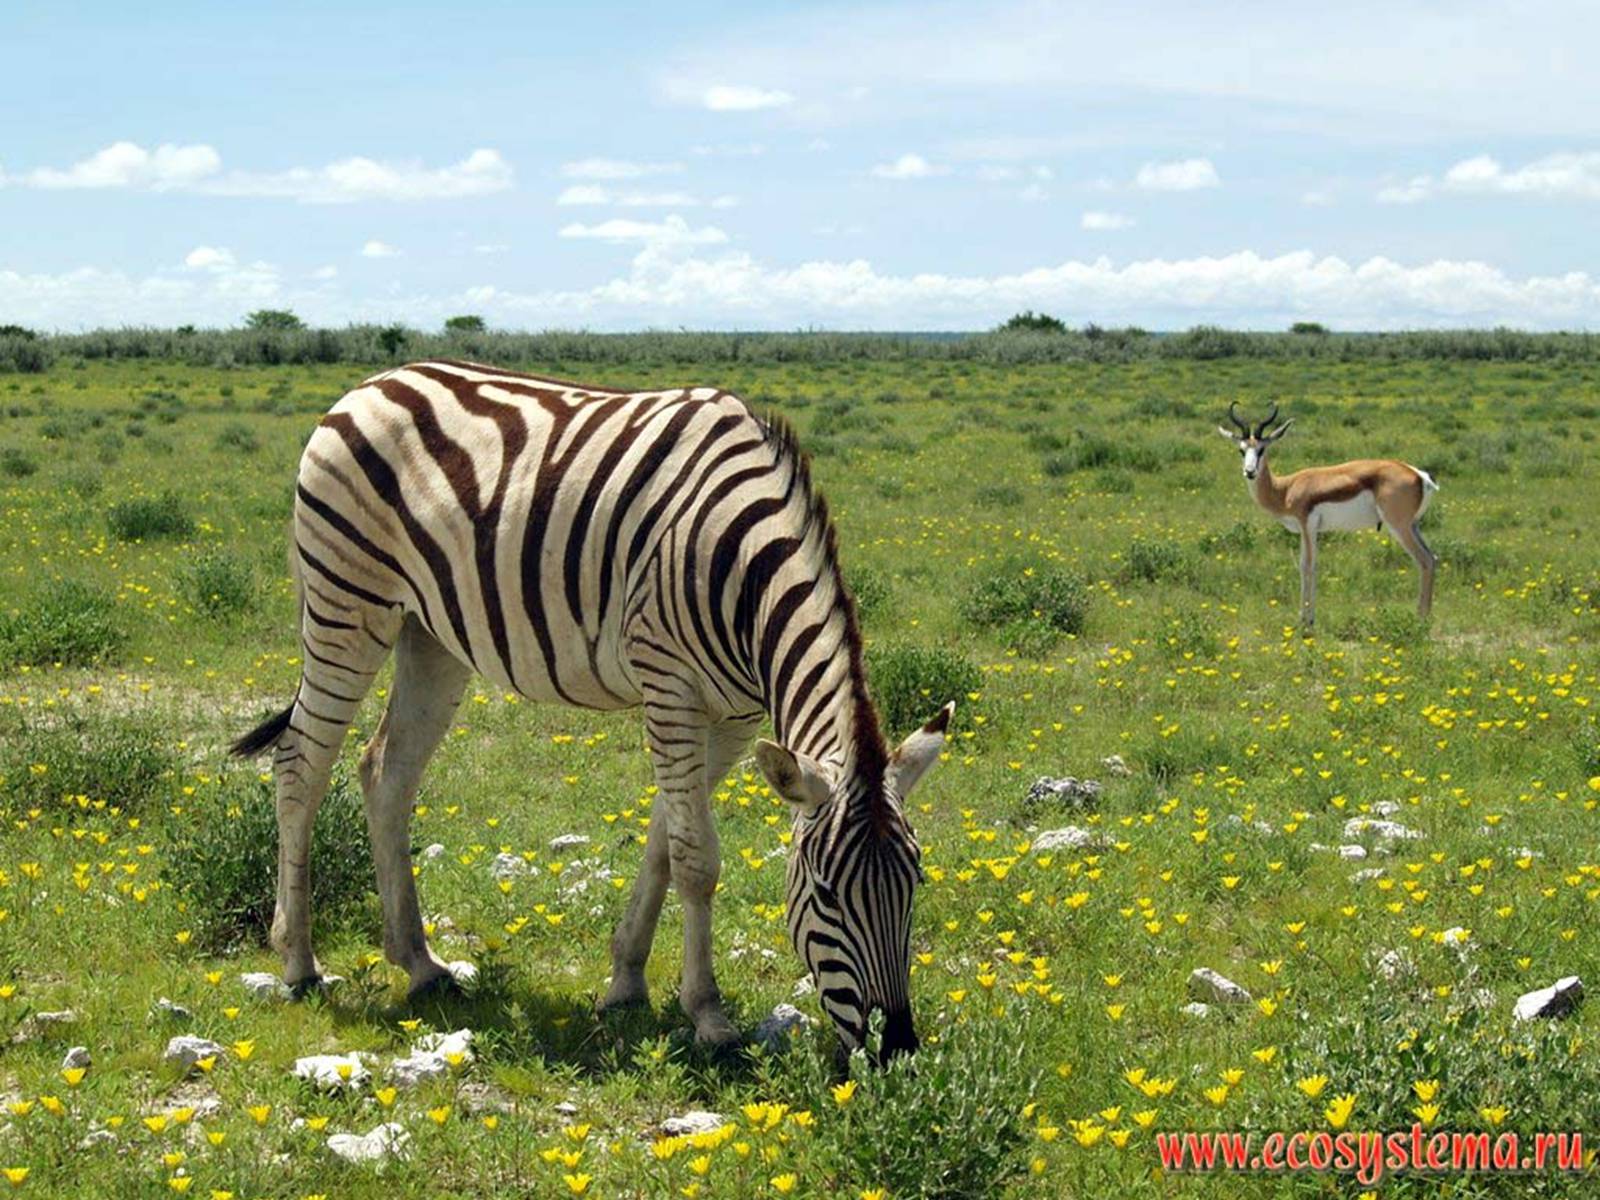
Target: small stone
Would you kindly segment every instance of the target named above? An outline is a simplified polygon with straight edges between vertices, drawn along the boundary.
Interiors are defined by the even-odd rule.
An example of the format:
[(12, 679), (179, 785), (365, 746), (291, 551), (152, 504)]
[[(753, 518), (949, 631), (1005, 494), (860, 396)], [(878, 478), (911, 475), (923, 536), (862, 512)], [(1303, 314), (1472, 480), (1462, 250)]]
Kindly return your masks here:
[(478, 980), (478, 968), (472, 962), (465, 960), (457, 960), (445, 964), (446, 968), (457, 984), (464, 989), (470, 989), (475, 986)]
[(588, 835), (569, 833), (552, 838), (549, 843), (549, 848), (553, 851), (563, 851), (587, 845), (592, 841)]
[(1378, 958), (1374, 968), (1377, 974), (1386, 981), (1393, 982), (1410, 977), (1415, 974), (1415, 966), (1409, 957), (1400, 949), (1390, 949)]
[(110, 1130), (104, 1128), (93, 1130), (84, 1136), (77, 1144), (78, 1150), (89, 1150), (103, 1145), (116, 1144), (118, 1137)]
[(1455, 926), (1442, 932), (1440, 936), (1442, 944), (1456, 951), (1458, 955), (1464, 957), (1478, 947), (1472, 939), (1468, 930), (1463, 927)]
[(459, 1062), (469, 1062), (474, 1057), (472, 1048), (473, 1032), (468, 1028), (445, 1034), (431, 1034), (417, 1041), (409, 1055), (392, 1063), (387, 1072), (390, 1079), (396, 1086), (409, 1089), (430, 1080), (447, 1076), (452, 1070), (451, 1058)]
[(493, 860), (490, 867), (490, 873), (498, 881), (504, 881), (526, 876), (533, 870), (531, 864), (521, 856), (510, 852), (500, 852)]
[(432, 861), (441, 857), (445, 854), (446, 850), (445, 846), (441, 843), (433, 843), (424, 848), (422, 855), (423, 859), (427, 861)]
[(152, 1007), (152, 1014), (158, 1017), (179, 1024), (187, 1024), (192, 1018), (192, 1012), (184, 1006), (176, 1003), (163, 996), (158, 998)]
[(1563, 1017), (1575, 1011), (1584, 998), (1583, 985), (1579, 976), (1568, 976), (1560, 979), (1552, 985), (1522, 995), (1516, 1003), (1513, 1014), (1514, 1021), (1523, 1021), (1543, 1018), (1551, 1019)]
[(1109, 844), (1105, 835), (1076, 826), (1069, 825), (1064, 827), (1039, 833), (1032, 840), (1030, 851), (1034, 853), (1044, 853), (1060, 850), (1100, 849)]
[(1388, 842), (1423, 839), (1426, 835), (1395, 821), (1362, 817), (1355, 817), (1346, 821), (1343, 830), (1343, 837), (1349, 840), (1365, 838)]
[(1180, 1010), (1183, 1014), (1197, 1018), (1204, 1018), (1210, 1015), (1211, 1009), (1209, 1005), (1203, 1002), (1195, 1001), (1183, 1005)]
[(1358, 844), (1347, 844), (1338, 847), (1339, 856), (1343, 859), (1350, 860), (1360, 860), (1368, 857), (1366, 848)]
[(700, 1110), (691, 1110), (680, 1115), (667, 1118), (660, 1124), (660, 1131), (663, 1135), (671, 1137), (689, 1136), (714, 1132), (726, 1123), (726, 1118), (715, 1112)]
[(576, 1104), (570, 1101), (562, 1101), (553, 1106), (553, 1111), (560, 1115), (567, 1117), (576, 1116), (580, 1110)]
[(339, 1158), (347, 1162), (360, 1164), (378, 1162), (392, 1156), (404, 1157), (410, 1137), (406, 1130), (397, 1123), (390, 1122), (378, 1126), (364, 1135), (341, 1133), (330, 1136), (326, 1144), (329, 1151)]
[(84, 1046), (72, 1046), (66, 1053), (62, 1062), (61, 1070), (88, 1069), (92, 1064), (92, 1057), (88, 1048)]
[(1101, 765), (1107, 774), (1115, 778), (1123, 778), (1130, 777), (1133, 772), (1120, 754), (1113, 754), (1101, 759)]
[(1359, 869), (1350, 876), (1351, 882), (1359, 884), (1382, 878), (1386, 873), (1385, 869), (1380, 867)]
[(292, 991), (278, 975), (268, 972), (252, 972), (239, 975), (240, 982), (246, 992), (253, 998), (259, 1000), (288, 999), (292, 997)]
[(67, 1027), (78, 1023), (78, 1014), (73, 1010), (36, 1012), (20, 1025), (13, 1036), (13, 1041), (20, 1043), (34, 1038), (55, 1035)]
[(1247, 990), (1210, 968), (1200, 967), (1191, 972), (1188, 982), (1188, 990), (1193, 998), (1219, 1004), (1244, 1004), (1252, 1002), (1252, 996)]
[(1030, 809), (1042, 807), (1091, 808), (1098, 802), (1103, 786), (1097, 781), (1068, 776), (1060, 778), (1041, 777), (1032, 784), (1024, 799), (1024, 807)]
[(170, 1039), (163, 1053), (163, 1061), (170, 1065), (174, 1065), (185, 1071), (192, 1069), (199, 1060), (219, 1056), (223, 1053), (223, 1046), (206, 1038), (190, 1035), (178, 1035)]
[(1276, 832), (1269, 823), (1259, 820), (1250, 821), (1248, 826), (1241, 815), (1235, 813), (1226, 815), (1223, 821), (1223, 826), (1234, 829), (1243, 829), (1248, 828), (1257, 834), (1268, 835)]
[(792, 1004), (780, 1003), (755, 1028), (753, 1038), (767, 1049), (776, 1049), (786, 1045), (792, 1032), (809, 1025), (809, 1018)]
[(331, 1054), (305, 1056), (296, 1060), (291, 1071), (294, 1075), (327, 1090), (350, 1090), (360, 1088), (370, 1077), (370, 1071), (358, 1054), (343, 1055)]
[(803, 999), (815, 993), (817, 987), (812, 977), (808, 974), (796, 981), (791, 993), (793, 999)]
[(1376, 802), (1371, 805), (1372, 813), (1378, 817), (1388, 817), (1399, 811), (1400, 807), (1397, 802), (1384, 800)]

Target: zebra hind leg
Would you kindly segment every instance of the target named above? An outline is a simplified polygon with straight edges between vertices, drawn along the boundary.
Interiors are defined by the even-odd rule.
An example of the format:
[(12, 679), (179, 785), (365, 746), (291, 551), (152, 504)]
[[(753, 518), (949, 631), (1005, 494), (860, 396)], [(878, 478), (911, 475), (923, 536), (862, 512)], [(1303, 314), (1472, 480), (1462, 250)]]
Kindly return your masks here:
[(406, 969), (412, 997), (452, 979), (448, 969), (429, 947), (421, 918), (410, 854), (411, 809), (426, 765), (447, 732), (471, 675), (470, 667), (456, 659), (411, 616), (405, 620), (397, 640), (393, 686), (382, 721), (360, 758), (360, 774), (378, 889), (383, 910), (385, 954), (389, 961)]
[(386, 627), (389, 614), (380, 611), (373, 625), (361, 620), (326, 617), (320, 623), (308, 609), (302, 623), (303, 663), (301, 684), (273, 753), (278, 833), (278, 879), (271, 942), (284, 961), (284, 981), (298, 994), (320, 985), (321, 969), (313, 952), (311, 936), (311, 848), (313, 824), (350, 725), (389, 652), (395, 629)]

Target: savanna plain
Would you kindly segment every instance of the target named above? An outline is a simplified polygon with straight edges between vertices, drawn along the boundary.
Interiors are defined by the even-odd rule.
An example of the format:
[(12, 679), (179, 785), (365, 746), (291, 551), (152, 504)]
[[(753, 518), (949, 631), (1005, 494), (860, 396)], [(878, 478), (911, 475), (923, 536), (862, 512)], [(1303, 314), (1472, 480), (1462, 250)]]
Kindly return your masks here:
[[(747, 760), (714, 791), (725, 862), (715, 910), (719, 978), (742, 1029), (791, 1003), (804, 1020), (729, 1061), (702, 1054), (673, 998), (680, 959), (676, 902), (670, 898), (650, 968), (653, 1009), (600, 1015), (609, 935), (639, 865), (654, 792), (639, 717), (526, 704), (480, 682), (470, 690), (415, 806), (415, 871), (435, 948), (479, 971), (467, 994), (407, 1004), (402, 973), (384, 963), (354, 759), (382, 713), (383, 681), (364, 709), (317, 827), (317, 950), (342, 983), (299, 1003), (240, 977), (279, 968), (263, 937), (273, 897), (274, 820), (264, 764), (228, 761), (224, 745), (294, 694), (298, 649), (285, 539), (298, 452), (323, 411), (378, 363), (224, 367), (60, 356), (39, 373), (0, 376), (0, 1192), (58, 1196), (273, 1198), (389, 1196), (910, 1197), (1358, 1194), (1351, 1177), (1164, 1173), (1154, 1136), (1187, 1129), (1593, 1131), (1600, 1085), (1600, 1010), (1515, 1023), (1517, 996), (1566, 976), (1600, 980), (1600, 735), (1597, 726), (1599, 363), (1180, 360), (1012, 365), (909, 357), (845, 362), (502, 363), (627, 388), (716, 383), (793, 420), (831, 502), (869, 645), (873, 685), (892, 738), (958, 701), (948, 754), (911, 802), (928, 878), (916, 904), (912, 988), (923, 1051), (887, 1069), (834, 1074), (829, 1031), (785, 935), (781, 897), (789, 814)], [(1442, 487), (1422, 525), (1442, 563), (1433, 619), (1418, 618), (1413, 562), (1380, 531), (1324, 538), (1315, 636), (1297, 631), (1297, 541), (1252, 505), (1235, 452), (1212, 432), (1231, 399), (1258, 417), (1276, 400), (1297, 425), (1273, 455), (1277, 472), (1358, 457), (1399, 457), (1429, 470)], [(1381, 1195), (1583, 1195), (1592, 1171), (1385, 1178)], [(1196, 967), (1227, 975), (1249, 998), (1185, 1012)], [(372, 1163), (347, 1163), (328, 1141), (378, 1129)], [(1101, 788), (1029, 795), (1036, 779), (1067, 775)], [(319, 1085), (292, 1070), (310, 1055), (334, 1055)], [(183, 1063), (164, 1056), (178, 1035), (210, 1040)], [(692, 1128), (666, 1123), (695, 1110), (723, 1118)], [(420, 1042), (427, 1069), (395, 1078)]]

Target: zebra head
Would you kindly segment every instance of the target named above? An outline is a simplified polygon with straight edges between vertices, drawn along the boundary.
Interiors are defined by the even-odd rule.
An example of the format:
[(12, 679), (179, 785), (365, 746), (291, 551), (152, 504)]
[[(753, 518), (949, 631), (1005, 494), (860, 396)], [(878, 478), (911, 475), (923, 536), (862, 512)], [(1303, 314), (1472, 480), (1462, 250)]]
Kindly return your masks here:
[(941, 753), (954, 707), (953, 702), (897, 748), (880, 771), (838, 770), (767, 740), (756, 743), (756, 760), (773, 788), (794, 807), (794, 835), (788, 858), (786, 897), (789, 929), (794, 948), (811, 972), (821, 1004), (833, 1022), (845, 1053), (865, 1045), (870, 1014), (877, 1009), (885, 1015), (881, 1053), (884, 1058), (915, 1051), (919, 1044), (912, 1021), (909, 987), (913, 893), (922, 878), (919, 846), (904, 813), (904, 799)]

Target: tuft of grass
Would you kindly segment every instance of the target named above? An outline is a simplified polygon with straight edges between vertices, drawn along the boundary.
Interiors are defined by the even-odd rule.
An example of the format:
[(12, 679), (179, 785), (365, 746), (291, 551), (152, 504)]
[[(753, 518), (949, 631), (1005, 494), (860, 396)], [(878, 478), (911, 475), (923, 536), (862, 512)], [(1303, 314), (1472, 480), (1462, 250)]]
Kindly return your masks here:
[(888, 578), (882, 573), (868, 566), (856, 566), (846, 572), (846, 585), (854, 598), (858, 613), (863, 622), (875, 622), (892, 610), (894, 601), (893, 587)]
[(213, 547), (193, 556), (180, 571), (179, 581), (182, 594), (197, 610), (214, 617), (228, 616), (244, 611), (254, 604), (256, 586), (254, 572), (247, 561), (223, 549)]
[(3, 795), (9, 808), (41, 807), (78, 795), (129, 811), (149, 810), (169, 795), (171, 783), (181, 763), (170, 734), (158, 721), (146, 716), (117, 716), (94, 713), (69, 713), (47, 720), (34, 716), (12, 718), (0, 739), (0, 776), (9, 780)]
[(1081, 576), (1057, 565), (1007, 562), (994, 567), (977, 582), (961, 603), (961, 615), (968, 621), (985, 628), (1007, 627), (1018, 621), (1034, 621), (1057, 633), (1077, 635), (1083, 631), (1089, 604), (1089, 591)]
[(9, 446), (0, 451), (0, 475), (15, 479), (22, 479), (36, 474), (39, 468), (38, 460), (21, 447)]
[(235, 421), (227, 424), (219, 431), (214, 441), (215, 448), (222, 451), (236, 451), (248, 454), (254, 453), (260, 449), (260, 441), (253, 429), (243, 422)]
[(187, 512), (180, 497), (169, 491), (158, 497), (140, 497), (116, 503), (108, 510), (107, 518), (109, 530), (113, 536), (122, 541), (136, 541), (160, 538), (188, 538), (195, 530), (194, 522)]
[(78, 580), (68, 579), (48, 583), (11, 614), (0, 613), (0, 669), (15, 666), (90, 666), (110, 659), (125, 642), (127, 634), (120, 621), (116, 601), (109, 591)]
[(1133, 579), (1146, 582), (1189, 578), (1193, 572), (1193, 566), (1184, 547), (1171, 539), (1136, 537), (1130, 545), (1124, 560), (1127, 575)]
[(891, 739), (898, 739), (931, 719), (944, 704), (953, 700), (958, 702), (957, 713), (959, 718), (964, 697), (981, 686), (982, 676), (977, 667), (963, 655), (947, 649), (906, 644), (872, 649), (867, 656), (869, 683), (874, 700)]

